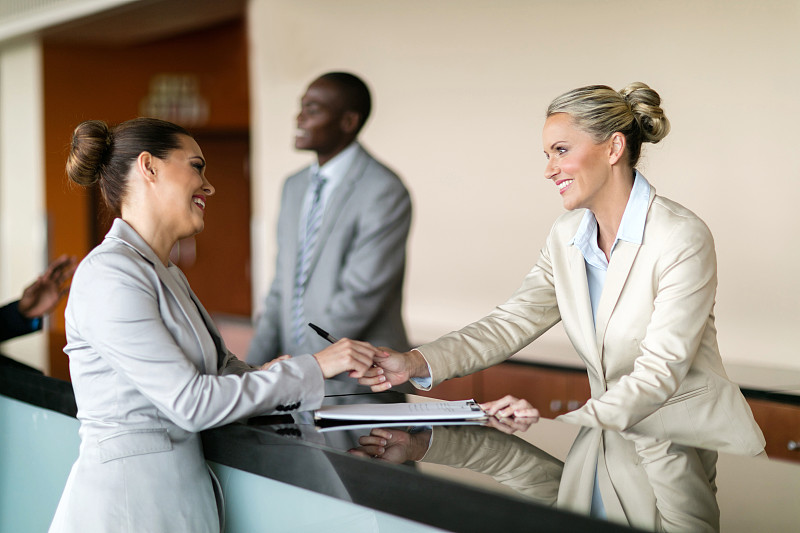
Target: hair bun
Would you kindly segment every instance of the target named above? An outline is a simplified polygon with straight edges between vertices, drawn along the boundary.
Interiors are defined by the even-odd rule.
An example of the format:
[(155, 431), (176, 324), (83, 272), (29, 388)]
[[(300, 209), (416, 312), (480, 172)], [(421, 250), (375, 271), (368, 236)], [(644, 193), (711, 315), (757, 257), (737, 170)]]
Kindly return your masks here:
[(67, 160), (66, 171), (69, 179), (82, 186), (90, 186), (96, 183), (100, 178), (101, 168), (107, 159), (113, 143), (113, 138), (108, 126), (105, 122), (97, 120), (84, 121), (76, 127), (73, 133), (69, 156)]
[(643, 82), (633, 82), (620, 91), (621, 96), (627, 102), (642, 133), (642, 142), (657, 143), (668, 135), (670, 128), (670, 124), (661, 107), (661, 99), (658, 93)]

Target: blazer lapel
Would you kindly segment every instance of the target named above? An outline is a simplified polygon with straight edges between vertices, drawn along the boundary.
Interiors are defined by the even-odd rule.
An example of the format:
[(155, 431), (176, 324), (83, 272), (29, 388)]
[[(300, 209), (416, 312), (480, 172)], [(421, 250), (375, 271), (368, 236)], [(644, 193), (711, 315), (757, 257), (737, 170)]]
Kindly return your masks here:
[(591, 307), (585, 261), (582, 253), (576, 246), (570, 245), (567, 248), (570, 281), (569, 286), (573, 292), (572, 297), (567, 300), (575, 307), (575, 313), (578, 318), (580, 330), (582, 334), (582, 346), (579, 352), (584, 355), (587, 365), (590, 364), (597, 369), (597, 374), (602, 376), (601, 360), (595, 338), (595, 329)]
[[(180, 283), (170, 271), (159, 261), (155, 265), (156, 271), (161, 282), (179, 303), (187, 324), (191, 327), (201, 351), (202, 361), (202, 366), (199, 370), (203, 374), (217, 375), (218, 352), (215, 349), (214, 353), (207, 349), (207, 345), (202, 341), (205, 332), (198, 331), (188, 312), (187, 306), (192, 305), (196, 306), (205, 323), (209, 333), (214, 341), (215, 346), (217, 342), (208, 326), (209, 319), (207, 320), (202, 308), (192, 291), (183, 273), (179, 271), (184, 287), (180, 287)], [(190, 298), (187, 302), (186, 298), (187, 292)]]
[(189, 293), (202, 318), (215, 346), (215, 352), (212, 354), (205, 350), (203, 352), (207, 373), (217, 375), (224, 358), (222, 355), (227, 353), (227, 349), (220, 333), (210, 316), (192, 290), (189, 288)]
[[(174, 276), (165, 269), (164, 276), (159, 271), (159, 276), (178, 301), (183, 302), (187, 293), (191, 301), (183, 304), (181, 308), (197, 339), (201, 349), (204, 368), (201, 369), (201, 373), (213, 375), (217, 375), (219, 366), (222, 361), (220, 354), (225, 352), (221, 337), (214, 323), (192, 290), (185, 276), (182, 271), (178, 271), (186, 291), (182, 290)], [(194, 305), (202, 319), (206, 329), (205, 333), (198, 331), (188, 314), (186, 305)], [(212, 338), (214, 350), (210, 350), (207, 344), (202, 341), (206, 332)]]
[[(617, 304), (641, 245), (621, 240), (615, 246), (608, 269), (605, 283), (598, 307), (595, 325), (596, 331), (596, 341), (602, 359), (604, 340), (610, 318)], [(655, 196), (655, 188), (651, 186), (648, 207), (648, 214)]]
[[(179, 285), (179, 281), (169, 271), (142, 237), (131, 227), (121, 219), (116, 219), (106, 238), (112, 238), (122, 242), (133, 249), (152, 265), (161, 283), (179, 303), (187, 324), (191, 327), (202, 353), (202, 358), (200, 372), (206, 374), (216, 374), (218, 357), (217, 352), (211, 353), (206, 349), (202, 341), (203, 337), (199, 331), (195, 328), (186, 308), (186, 305), (196, 305), (207, 326), (210, 320), (207, 316), (191, 290), (185, 278), (181, 272), (186, 291)], [(210, 328), (208, 329), (215, 344), (218, 342)], [(191, 297), (191, 301), (186, 301), (184, 293), (188, 292)]]
[(606, 280), (598, 306), (595, 325), (597, 346), (602, 358), (603, 344), (605, 335), (611, 315), (618, 301), (641, 245), (624, 241), (618, 241), (609, 264)]

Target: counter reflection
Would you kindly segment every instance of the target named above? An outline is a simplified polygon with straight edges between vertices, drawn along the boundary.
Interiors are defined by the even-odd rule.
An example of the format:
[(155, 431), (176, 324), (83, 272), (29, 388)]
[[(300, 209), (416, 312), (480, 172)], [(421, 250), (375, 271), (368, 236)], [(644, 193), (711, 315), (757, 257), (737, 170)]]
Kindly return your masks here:
[[(537, 428), (534, 419), (526, 424), (519, 421), (490, 419), (487, 425), (445, 425), (398, 427), (375, 427), (364, 431), (350, 454), (397, 464), (430, 463), (479, 473), (539, 504), (589, 515), (649, 531), (720, 531), (720, 512), (716, 497), (717, 452), (678, 444), (650, 437), (593, 428), (581, 428), (563, 462), (522, 437)], [(337, 433), (328, 429), (322, 433), (327, 437)]]

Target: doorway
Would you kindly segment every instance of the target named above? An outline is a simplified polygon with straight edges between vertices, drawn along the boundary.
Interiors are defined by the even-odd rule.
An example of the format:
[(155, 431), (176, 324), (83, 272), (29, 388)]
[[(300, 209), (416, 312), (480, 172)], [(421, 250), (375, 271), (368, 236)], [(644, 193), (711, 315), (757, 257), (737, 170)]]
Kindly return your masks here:
[[(83, 258), (104, 236), (112, 220), (103, 211), (98, 192), (84, 190), (67, 182), (64, 170), (72, 129), (83, 120), (99, 119), (113, 125), (138, 116), (154, 116), (152, 102), (163, 97), (164, 80), (183, 80), (192, 88), (189, 96), (180, 91), (173, 98), (193, 101), (200, 113), (174, 114), (175, 106), (165, 106), (167, 116), (158, 116), (179, 123), (194, 134), (208, 162), (207, 174), (217, 192), (209, 201), (204, 233), (180, 243), (175, 252), (175, 261), (185, 273), (193, 289), (210, 313), (251, 319), (250, 252), (249, 109), (246, 24), (242, 15), (237, 18), (145, 42), (99, 43), (73, 42), (61, 36), (50, 40), (46, 37), (43, 45), (46, 199), (48, 226), (49, 257), (53, 258), (65, 252)], [(53, 313), (49, 334), (50, 375), (69, 380), (67, 356), (62, 352), (65, 342), (63, 306)]]

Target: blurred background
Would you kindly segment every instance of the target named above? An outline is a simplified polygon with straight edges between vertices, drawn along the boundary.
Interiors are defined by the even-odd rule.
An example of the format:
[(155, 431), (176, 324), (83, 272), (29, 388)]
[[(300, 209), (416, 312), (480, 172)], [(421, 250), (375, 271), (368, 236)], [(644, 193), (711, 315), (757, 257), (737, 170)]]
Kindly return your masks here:
[[(405, 317), (413, 344), (424, 342), (481, 317), (513, 292), (536, 260), (551, 225), (564, 210), (554, 185), (544, 180), (541, 132), (546, 107), (557, 94), (582, 85), (601, 83), (619, 89), (633, 81), (644, 81), (659, 92), (673, 131), (660, 145), (646, 145), (640, 169), (660, 193), (688, 207), (706, 221), (716, 239), (719, 281), (716, 315), (723, 360), (774, 368), (798, 369), (800, 228), (800, 177), (797, 85), (800, 80), (800, 1), (770, 1), (412, 0), (0, 0), (0, 300), (11, 301), (60, 253), (83, 256), (101, 240), (110, 223), (98, 194), (70, 186), (63, 171), (72, 129), (84, 119), (101, 119), (113, 124), (144, 114), (178, 122), (194, 133), (208, 161), (207, 175), (218, 191), (209, 203), (204, 233), (181, 242), (173, 255), (235, 352), (246, 352), (250, 323), (272, 279), (280, 188), (287, 174), (309, 163), (313, 155), (292, 149), (298, 101), (310, 81), (327, 70), (352, 70), (371, 86), (375, 110), (361, 137), (365, 146), (402, 176), (415, 202), (406, 281)], [(62, 305), (49, 320), (45, 332), (4, 344), (3, 352), (57, 377), (68, 378)], [(574, 357), (559, 325), (524, 352), (540, 359)]]

